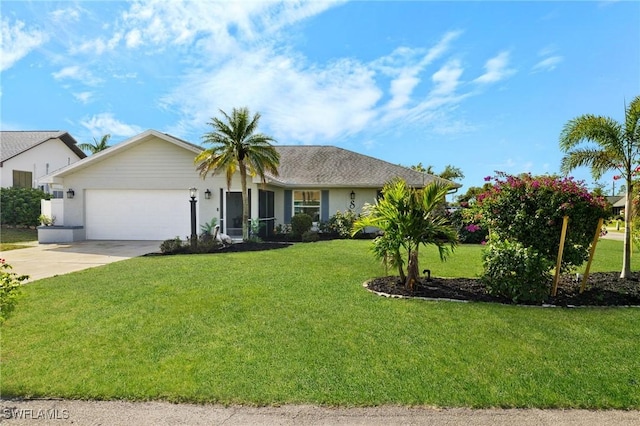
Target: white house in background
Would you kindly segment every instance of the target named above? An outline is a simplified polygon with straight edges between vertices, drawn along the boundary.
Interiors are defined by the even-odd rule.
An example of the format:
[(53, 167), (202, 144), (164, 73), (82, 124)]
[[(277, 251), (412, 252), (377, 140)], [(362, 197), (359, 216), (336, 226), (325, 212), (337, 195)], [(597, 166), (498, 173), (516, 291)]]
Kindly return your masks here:
[[(57, 217), (56, 228), (39, 228), (39, 242), (65, 242), (77, 240), (164, 240), (178, 236), (184, 238), (190, 234), (190, 188), (197, 188), (196, 218), (198, 232), (201, 225), (215, 218), (225, 234), (241, 237), (242, 196), (239, 175), (234, 176), (228, 189), (225, 174), (200, 178), (194, 163), (195, 156), (202, 151), (201, 147), (154, 130), (148, 130), (110, 148), (68, 166), (41, 179), (41, 184), (58, 185), (64, 188), (65, 198), (51, 206), (51, 213)], [(262, 185), (258, 176), (249, 184), (250, 217), (259, 219), (266, 224), (265, 231), (270, 232), (279, 224), (289, 224), (294, 213), (305, 212), (316, 221), (325, 221), (338, 211), (353, 210), (359, 212), (364, 204), (374, 202), (384, 184), (397, 176), (404, 179), (412, 186), (421, 187), (439, 178), (333, 146), (275, 146), (280, 155), (279, 177), (267, 176), (267, 183)]]
[[(77, 147), (77, 142), (67, 131), (0, 131), (0, 187), (24, 187), (29, 188), (38, 186), (37, 181), (44, 176), (86, 157), (85, 153)], [(50, 193), (54, 193), (53, 189), (43, 185), (42, 189)], [(61, 192), (53, 195), (61, 196)]]

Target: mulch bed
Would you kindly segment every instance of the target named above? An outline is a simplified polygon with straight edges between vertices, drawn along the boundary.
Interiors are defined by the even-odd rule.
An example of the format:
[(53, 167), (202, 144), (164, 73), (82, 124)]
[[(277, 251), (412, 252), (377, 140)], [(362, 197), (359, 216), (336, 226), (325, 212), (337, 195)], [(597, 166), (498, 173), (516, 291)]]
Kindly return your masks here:
[[(563, 276), (559, 282), (557, 294), (554, 298), (550, 296), (544, 301), (544, 305), (565, 306), (640, 306), (640, 272), (633, 273), (631, 279), (619, 279), (620, 272), (608, 272), (604, 273), (593, 273), (589, 275), (585, 292), (579, 293), (581, 282), (576, 282), (573, 276)], [(432, 277), (431, 282), (424, 278), (417, 284), (413, 293), (408, 291), (396, 276), (374, 278), (367, 283), (367, 289), (393, 296), (416, 297), (434, 299), (448, 299), (466, 301), (514, 304), (511, 300), (490, 295), (479, 279), (467, 278), (444, 278)]]

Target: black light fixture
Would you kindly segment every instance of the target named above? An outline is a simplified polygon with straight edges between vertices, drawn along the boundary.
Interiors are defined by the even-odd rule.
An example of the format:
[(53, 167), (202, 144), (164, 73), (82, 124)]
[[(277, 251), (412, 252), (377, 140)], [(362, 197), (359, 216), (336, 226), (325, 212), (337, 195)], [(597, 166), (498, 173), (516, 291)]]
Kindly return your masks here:
[(69, 199), (73, 199), (75, 194), (74, 190), (70, 188), (69, 188), (67, 192), (67, 198)]
[(190, 237), (191, 243), (191, 247), (195, 248), (197, 244), (196, 221), (196, 205), (197, 201), (196, 198), (197, 192), (197, 188), (193, 187), (189, 189), (190, 198), (191, 216), (191, 233)]
[(351, 200), (355, 200), (356, 195), (354, 191), (352, 190), (350, 194), (350, 198)]
[(206, 189), (205, 193), (204, 191), (205, 199), (211, 199), (212, 192), (208, 189)]

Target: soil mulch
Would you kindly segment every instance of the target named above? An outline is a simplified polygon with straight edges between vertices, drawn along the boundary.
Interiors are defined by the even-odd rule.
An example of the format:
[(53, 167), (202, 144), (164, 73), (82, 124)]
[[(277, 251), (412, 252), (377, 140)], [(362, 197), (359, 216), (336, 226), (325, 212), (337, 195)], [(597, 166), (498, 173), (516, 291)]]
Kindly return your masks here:
[(214, 251), (213, 253), (243, 252), (252, 251), (260, 251), (278, 249), (289, 247), (293, 243), (279, 242), (252, 242), (248, 241), (246, 242), (241, 242), (232, 244)]
[[(620, 272), (602, 272), (589, 274), (586, 289), (583, 293), (579, 293), (581, 281), (575, 281), (574, 276), (563, 276), (560, 280), (556, 297), (549, 296), (542, 304), (567, 307), (572, 306), (640, 306), (640, 272), (633, 273), (630, 279), (619, 279)], [(396, 276), (374, 278), (365, 285), (370, 290), (392, 296), (415, 297), (434, 299), (448, 299), (466, 301), (514, 304), (510, 299), (493, 296), (488, 293), (486, 288), (479, 279), (469, 278), (444, 278), (432, 277), (431, 282), (424, 277), (417, 283), (413, 292), (408, 291)]]

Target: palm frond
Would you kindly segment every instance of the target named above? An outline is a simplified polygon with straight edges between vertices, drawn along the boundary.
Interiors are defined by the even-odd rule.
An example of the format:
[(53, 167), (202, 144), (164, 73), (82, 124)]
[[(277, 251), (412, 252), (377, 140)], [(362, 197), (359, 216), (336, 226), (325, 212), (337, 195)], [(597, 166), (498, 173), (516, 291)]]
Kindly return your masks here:
[(592, 142), (609, 151), (621, 151), (623, 148), (622, 143), (623, 139), (622, 134), (622, 129), (619, 123), (612, 119), (607, 117), (597, 116), (587, 114), (569, 121), (563, 128), (560, 137), (560, 148), (566, 152), (583, 142), (588, 141)]

